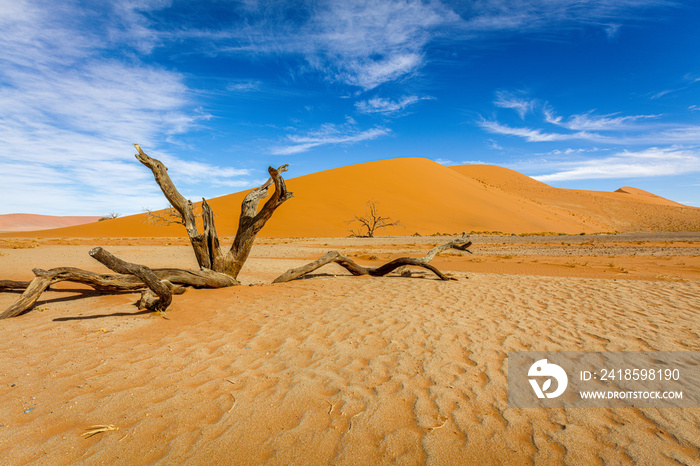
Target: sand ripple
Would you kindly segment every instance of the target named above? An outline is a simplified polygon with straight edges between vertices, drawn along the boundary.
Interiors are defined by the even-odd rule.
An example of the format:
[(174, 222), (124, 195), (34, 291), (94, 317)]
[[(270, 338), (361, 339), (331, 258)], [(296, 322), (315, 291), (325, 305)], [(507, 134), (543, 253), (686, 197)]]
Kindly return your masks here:
[[(456, 282), (415, 279), (353, 277), (319, 278), (271, 286), (247, 286), (215, 291), (190, 290), (176, 301), (165, 320), (149, 314), (135, 314), (131, 295), (95, 296), (51, 304), (51, 309), (3, 322), (0, 328), (0, 444), (5, 464), (175, 464), (267, 463), (272, 464), (486, 464), (509, 463), (628, 464), (694, 463), (700, 455), (700, 409), (579, 409), (527, 410), (507, 407), (507, 351), (525, 350), (699, 350), (700, 282), (656, 282), (473, 274)], [(84, 439), (80, 433), (93, 424), (114, 424), (121, 429)]]

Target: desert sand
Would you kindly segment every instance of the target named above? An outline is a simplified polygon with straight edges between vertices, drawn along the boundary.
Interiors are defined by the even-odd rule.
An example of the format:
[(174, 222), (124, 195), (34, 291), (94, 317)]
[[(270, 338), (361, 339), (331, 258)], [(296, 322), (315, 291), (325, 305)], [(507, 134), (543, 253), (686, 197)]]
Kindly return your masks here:
[[(696, 464), (700, 454), (700, 409), (515, 409), (507, 404), (508, 351), (524, 350), (613, 351), (700, 351), (700, 209), (684, 206), (630, 186), (607, 192), (556, 189), (504, 168), (481, 165), (446, 167), (425, 159), (400, 159), (351, 166), (287, 180), (295, 196), (279, 209), (262, 231), (239, 277), (243, 285), (214, 291), (191, 289), (174, 299), (164, 316), (136, 309), (137, 293), (100, 293), (76, 284), (60, 283), (43, 295), (32, 312), (0, 322), (0, 446), (4, 464), (198, 464)], [(78, 226), (34, 232), (0, 233), (0, 279), (31, 280), (33, 268), (71, 266), (99, 272), (108, 271), (87, 255), (92, 246), (102, 246), (124, 260), (154, 267), (198, 267), (182, 226), (153, 225), (141, 214)], [(430, 262), (457, 280), (441, 281), (420, 268), (411, 276), (356, 277), (332, 263), (307, 278), (271, 286), (278, 275), (335, 249), (364, 265), (377, 265), (400, 256), (419, 256), (463, 231), (507, 234), (472, 234), (472, 254), (451, 249)], [(377, 201), (381, 211), (404, 224), (375, 238), (349, 238), (347, 220), (360, 213), (368, 199)], [(244, 192), (211, 200), (222, 244), (230, 244)], [(9, 307), (20, 295), (17, 291), (0, 293), (0, 310)], [(82, 434), (95, 425), (112, 427), (89, 437)]]
[[(458, 280), (443, 283), (426, 272), (411, 277), (353, 277), (334, 263), (318, 270), (314, 277), (270, 286), (277, 275), (335, 248), (366, 265), (403, 255), (419, 256), (450, 237), (259, 239), (240, 276), (243, 286), (217, 290), (190, 290), (176, 298), (164, 317), (135, 309), (136, 293), (102, 294), (66, 283), (43, 295), (36, 310), (0, 323), (0, 450), (5, 464), (533, 464), (695, 464), (700, 456), (700, 409), (517, 409), (507, 407), (508, 350), (677, 350), (700, 351), (700, 233), (647, 233), (641, 234), (553, 236), (473, 236), (472, 256), (455, 250), (431, 262)], [(106, 270), (86, 254), (93, 245), (102, 245), (123, 259), (153, 266), (197, 267), (185, 238), (117, 238), (0, 239), (0, 278), (31, 279), (31, 268), (71, 265), (101, 272)], [(112, 425), (116, 428), (87, 438), (80, 435), (93, 425)], [(9, 306), (19, 293), (0, 293), (0, 309)]]

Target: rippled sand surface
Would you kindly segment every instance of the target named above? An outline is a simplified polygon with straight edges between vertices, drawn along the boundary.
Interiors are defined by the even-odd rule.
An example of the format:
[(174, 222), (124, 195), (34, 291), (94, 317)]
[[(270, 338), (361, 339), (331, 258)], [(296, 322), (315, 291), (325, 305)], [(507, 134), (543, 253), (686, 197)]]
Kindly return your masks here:
[[(323, 276), (277, 285), (252, 285), (219, 290), (191, 290), (176, 298), (165, 319), (134, 309), (135, 294), (101, 295), (69, 285), (47, 295), (36, 311), (0, 323), (0, 446), (4, 464), (424, 464), (628, 464), (693, 464), (700, 455), (700, 409), (516, 409), (507, 407), (507, 352), (517, 350), (700, 350), (700, 281), (653, 281), (454, 272), (458, 280), (446, 283), (428, 278), (353, 277), (330, 265)], [(248, 272), (268, 281), (277, 273), (267, 260), (251, 260)], [(119, 428), (86, 438), (80, 435), (90, 426), (111, 424)], [(2, 293), (0, 303), (3, 309), (18, 296)]]

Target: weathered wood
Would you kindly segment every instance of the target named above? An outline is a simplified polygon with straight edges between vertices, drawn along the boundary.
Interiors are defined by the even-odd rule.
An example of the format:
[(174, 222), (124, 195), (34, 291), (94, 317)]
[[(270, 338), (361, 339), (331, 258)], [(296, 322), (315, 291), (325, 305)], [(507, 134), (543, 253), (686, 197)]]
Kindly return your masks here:
[[(160, 310), (159, 307), (161, 299), (151, 288), (141, 291), (141, 295), (137, 305), (139, 309)], [(186, 288), (173, 284), (166, 280), (160, 281), (169, 289), (172, 294), (183, 294), (186, 290)]]
[(30, 282), (28, 281), (1, 280), (0, 281), (0, 290), (25, 290), (29, 286)]
[(8, 308), (0, 315), (0, 319), (3, 319), (16, 316), (33, 307), (36, 302), (41, 295), (52, 283), (51, 279), (44, 277), (38, 276), (33, 280), (32, 280), (27, 288), (18, 300), (13, 305)]
[(149, 309), (156, 311), (165, 311), (172, 301), (172, 294), (169, 287), (159, 280), (152, 270), (143, 265), (130, 263), (118, 258), (99, 246), (90, 250), (89, 255), (97, 260), (110, 269), (118, 273), (133, 275), (140, 279), (144, 284), (158, 296), (159, 300), (150, 300), (148, 303)]
[(323, 266), (333, 262), (337, 263), (345, 268), (354, 275), (366, 275), (369, 273), (367, 269), (357, 264), (346, 256), (342, 255), (337, 251), (330, 251), (320, 258), (310, 263), (300, 267), (288, 270), (283, 274), (276, 278), (272, 283), (282, 283), (287, 282), (299, 277), (307, 274)]
[(173, 207), (180, 215), (183, 221), (197, 260), (200, 267), (211, 269), (212, 267), (211, 255), (204, 235), (199, 234), (196, 223), (196, 219), (191, 201), (182, 196), (177, 189), (169, 176), (167, 172), (167, 167), (160, 161), (147, 155), (138, 144), (133, 144), (138, 152), (135, 156), (140, 162), (151, 170), (154, 176), (156, 182), (167, 199)]
[[(252, 248), (256, 236), (272, 215), (276, 209), (294, 195), (286, 189), (286, 184), (281, 174), (287, 171), (288, 163), (276, 169), (269, 166), (268, 170), (270, 177), (264, 184), (247, 194), (242, 203), (237, 232), (232, 245), (227, 255), (221, 257), (220, 262), (215, 265), (214, 270), (225, 273), (236, 278), (248, 257)], [(274, 184), (275, 188), (274, 192), (258, 213), (258, 203), (267, 196), (269, 187)]]
[[(230, 250), (226, 254), (222, 251), (216, 231), (213, 212), (205, 199), (202, 204), (202, 213), (203, 233), (199, 234), (192, 203), (180, 194), (167, 173), (167, 168), (162, 162), (145, 154), (138, 144), (134, 144), (138, 152), (135, 157), (153, 172), (155, 180), (170, 203), (182, 218), (200, 268), (208, 269), (228, 275), (236, 279), (248, 257), (257, 234), (280, 205), (293, 196), (288, 190), (281, 174), (288, 169), (286, 164), (276, 169), (268, 167), (270, 178), (261, 186), (252, 190), (244, 199), (241, 208), (238, 229)], [(268, 188), (274, 185), (275, 191), (258, 213), (258, 203), (268, 195)]]
[(433, 266), (422, 260), (422, 258), (403, 257), (395, 259), (384, 265), (369, 270), (369, 274), (373, 276), (384, 276), (400, 267), (407, 266), (415, 266), (425, 268), (433, 272), (442, 280), (455, 280), (445, 275)]
[[(51, 285), (58, 282), (65, 281), (85, 284), (99, 291), (136, 291), (147, 287), (141, 279), (133, 275), (113, 274), (100, 274), (72, 267), (59, 267), (47, 271), (37, 268), (33, 270), (36, 277), (29, 285), (17, 301), (0, 315), (0, 319), (14, 317), (30, 310), (45, 290)], [(152, 269), (156, 277), (167, 286), (171, 286), (171, 293), (176, 294), (184, 293), (184, 288), (174, 286), (173, 284), (207, 288), (219, 288), (237, 285), (240, 283), (229, 276), (209, 270), (191, 270), (168, 268)]]
[[(54, 268), (48, 271), (34, 268), (35, 279), (30, 282), (0, 281), (0, 290), (25, 289), (18, 301), (0, 315), (0, 319), (18, 315), (31, 309), (42, 294), (51, 284), (62, 281), (69, 281), (86, 284), (100, 291), (138, 290), (146, 287), (154, 292), (155, 298), (148, 293), (144, 293), (141, 302), (154, 309), (164, 309), (171, 303), (172, 293), (185, 291), (177, 284), (201, 287), (216, 288), (240, 285), (236, 278), (248, 257), (257, 234), (280, 205), (293, 196), (287, 189), (282, 174), (287, 170), (288, 164), (275, 169), (268, 167), (270, 178), (261, 186), (251, 191), (242, 202), (238, 231), (230, 249), (225, 255), (221, 248), (215, 226), (214, 215), (206, 200), (202, 200), (202, 219), (203, 233), (199, 233), (192, 203), (179, 193), (167, 172), (167, 167), (160, 161), (147, 155), (138, 144), (134, 144), (137, 151), (136, 158), (152, 171), (156, 182), (186, 229), (197, 260), (200, 267), (199, 271), (168, 268), (152, 270), (145, 266), (122, 261), (98, 246), (89, 254), (119, 274), (99, 274), (71, 267)], [(268, 188), (274, 185), (275, 190), (261, 210), (257, 211), (259, 202), (268, 196)]]
[(401, 267), (408, 266), (422, 267), (433, 272), (442, 280), (455, 280), (445, 275), (429, 263), (436, 255), (445, 250), (452, 248), (457, 249), (471, 253), (467, 248), (473, 243), (467, 241), (467, 237), (464, 233), (461, 238), (456, 239), (442, 245), (437, 246), (432, 249), (424, 256), (420, 258), (404, 257), (395, 259), (379, 267), (364, 267), (357, 264), (348, 257), (341, 254), (337, 251), (331, 251), (315, 261), (297, 268), (290, 269), (275, 279), (272, 283), (283, 283), (293, 280), (309, 273), (329, 263), (334, 262), (350, 271), (354, 275), (360, 275), (383, 276)]

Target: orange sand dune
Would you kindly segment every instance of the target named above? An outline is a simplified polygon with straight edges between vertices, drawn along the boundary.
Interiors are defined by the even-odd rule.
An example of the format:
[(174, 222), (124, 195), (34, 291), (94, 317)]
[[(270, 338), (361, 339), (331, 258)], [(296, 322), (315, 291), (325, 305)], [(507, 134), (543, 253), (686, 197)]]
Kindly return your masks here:
[(683, 205), (661, 197), (655, 194), (637, 188), (624, 186), (615, 191), (617, 193), (624, 193), (636, 195), (646, 196), (658, 200), (661, 204), (668, 205), (679, 206)]
[(5, 214), (0, 216), (0, 231), (4, 232), (27, 231), (31, 231), (51, 229), (80, 225), (97, 221), (101, 217), (91, 216), (57, 216), (26, 214)]
[(463, 165), (450, 168), (469, 178), (481, 182), (487, 190), (515, 193), (534, 202), (546, 205), (554, 212), (567, 213), (592, 223), (606, 226), (605, 231), (700, 231), (700, 208), (685, 206), (637, 188), (623, 187), (614, 192), (591, 191), (555, 188), (514, 171), (506, 168), (487, 165)]
[[(310, 236), (314, 237), (347, 236), (354, 225), (346, 223), (364, 212), (367, 201), (376, 200), (381, 214), (400, 221), (403, 226), (381, 230), (379, 234), (399, 235), (467, 232), (472, 231), (500, 231), (508, 233), (541, 232), (545, 231), (570, 233), (612, 231), (700, 231), (700, 209), (682, 206), (662, 198), (628, 188), (625, 193), (608, 193), (554, 188), (508, 169), (481, 165), (446, 167), (425, 158), (405, 158), (379, 161), (338, 168), (287, 180), (288, 189), (296, 195), (279, 209), (261, 232), (262, 236), (283, 237)], [(91, 224), (36, 233), (30, 236), (51, 237), (156, 237), (185, 235), (181, 225), (161, 226), (147, 224), (145, 213)], [(241, 203), (246, 191), (213, 199), (209, 202), (217, 215), (216, 226), (220, 236), (235, 235)]]

